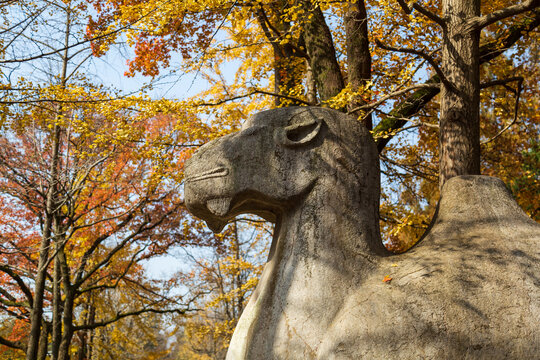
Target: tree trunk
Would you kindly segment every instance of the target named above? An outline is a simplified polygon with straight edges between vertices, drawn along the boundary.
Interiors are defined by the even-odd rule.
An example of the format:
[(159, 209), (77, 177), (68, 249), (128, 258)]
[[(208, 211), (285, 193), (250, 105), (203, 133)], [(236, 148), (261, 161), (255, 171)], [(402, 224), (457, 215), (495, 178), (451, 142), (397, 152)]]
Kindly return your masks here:
[(465, 24), (470, 18), (480, 15), (480, 0), (443, 0), (443, 16), (446, 22), (446, 27), (443, 32), (442, 70), (446, 77), (447, 83), (443, 83), (441, 95), (440, 134), (439, 138), (440, 154), (440, 187), (452, 176), (480, 174), (479, 106), (479, 95), (480, 91), (479, 76), (479, 30), (467, 30)]
[(344, 81), (335, 54), (336, 54), (330, 30), (327, 25), (322, 12), (318, 5), (314, 5), (309, 1), (302, 1), (306, 12), (306, 20), (304, 34), (306, 49), (310, 59), (310, 63), (313, 74), (319, 93), (320, 100), (323, 102), (338, 94), (344, 87)]
[(27, 360), (36, 360), (38, 355), (39, 342), (41, 333), (45, 286), (48, 260), (49, 260), (49, 248), (51, 237), (51, 229), (56, 206), (57, 186), (59, 155), (59, 147), (61, 130), (59, 126), (55, 124), (53, 132), (51, 163), (50, 170), (49, 188), (47, 194), (45, 213), (45, 219), (39, 253), (38, 268), (35, 281), (34, 300), (31, 312), (30, 321), (31, 327), (30, 331), (26, 357)]
[[(93, 356), (93, 348), (94, 342), (95, 330), (88, 330), (88, 337), (87, 356), (87, 360), (92, 360)], [(95, 313), (96, 315), (94, 304), (89, 300), (90, 305), (88, 320), (87, 324), (92, 326), (95, 322)]]
[[(57, 255), (54, 260), (53, 285), (53, 302), (52, 327), (51, 360), (58, 360), (58, 354), (62, 333), (62, 325), (61, 321), (62, 311), (61, 286), (61, 274), (60, 263)], [(57, 254), (61, 246), (59, 239), (58, 219), (55, 217), (53, 229), (55, 234), (55, 251)]]
[[(348, 67), (348, 81), (352, 88), (355, 92), (364, 87), (371, 78), (371, 58), (369, 46), (367, 14), (364, 1), (359, 0), (353, 3), (349, 3), (347, 11), (345, 16), (346, 44)], [(362, 96), (356, 96), (350, 103), (348, 107), (350, 111), (359, 106), (365, 105), (369, 101), (366, 94)], [(364, 125), (371, 130), (372, 126), (371, 116), (367, 115), (363, 120)], [(356, 117), (362, 114), (353, 113)]]
[(65, 297), (62, 316), (62, 326), (63, 324), (62, 339), (60, 346), (58, 356), (58, 360), (70, 360), (70, 355), (69, 350), (74, 332), (73, 315), (76, 294), (75, 290), (71, 284), (71, 277), (65, 254), (63, 247), (60, 247), (57, 256), (58, 261), (59, 261), (62, 274), (62, 281)]
[(317, 102), (317, 92), (315, 79), (313, 75), (313, 71), (310, 64), (308, 59), (305, 60), (306, 64), (306, 96), (308, 103), (315, 105)]
[[(281, 95), (289, 95), (291, 90), (302, 83), (302, 77), (298, 75), (298, 68), (303, 66), (304, 61), (296, 51), (294, 47), (289, 43), (282, 44), (283, 37), (290, 32), (290, 23), (282, 20), (282, 10), (288, 6), (287, 2), (281, 1), (273, 8), (274, 18), (278, 19), (274, 24), (270, 24), (270, 19), (262, 6), (256, 12), (258, 22), (266, 37), (271, 44), (273, 49), (274, 61), (274, 93)], [(285, 100), (277, 95), (274, 99), (276, 107), (284, 106), (300, 105), (293, 100), (287, 99)]]
[(47, 324), (43, 319), (42, 324), (42, 328), (40, 336), (38, 352), (37, 357), (38, 360), (45, 360), (48, 352), (48, 336), (50, 332), (50, 324)]

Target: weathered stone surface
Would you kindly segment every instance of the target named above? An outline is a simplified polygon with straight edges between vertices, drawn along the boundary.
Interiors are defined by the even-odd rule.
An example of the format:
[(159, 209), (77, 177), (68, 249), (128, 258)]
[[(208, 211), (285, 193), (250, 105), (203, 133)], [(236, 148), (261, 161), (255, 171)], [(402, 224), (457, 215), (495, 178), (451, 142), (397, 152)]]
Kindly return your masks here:
[[(392, 257), (381, 244), (378, 227), (378, 160), (375, 146), (364, 126), (343, 114), (324, 108), (282, 108), (260, 113), (246, 123), (241, 132), (221, 138), (202, 147), (186, 166), (185, 203), (194, 214), (204, 219), (214, 231), (220, 231), (228, 220), (241, 213), (254, 213), (277, 223), (269, 258), (256, 291), (243, 313), (231, 342), (227, 359), (510, 359), (536, 359), (540, 353), (540, 227), (522, 212), (500, 180), (481, 176), (459, 177), (450, 179), (443, 189), (437, 218), (431, 230), (421, 243), (405, 254)], [(387, 274), (394, 279), (389, 284), (381, 281)]]

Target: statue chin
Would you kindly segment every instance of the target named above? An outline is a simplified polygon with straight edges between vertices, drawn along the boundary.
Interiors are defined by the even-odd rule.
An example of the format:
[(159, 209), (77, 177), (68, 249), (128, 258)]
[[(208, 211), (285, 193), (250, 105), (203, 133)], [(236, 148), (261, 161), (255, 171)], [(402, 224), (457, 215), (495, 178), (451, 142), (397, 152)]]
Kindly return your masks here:
[(213, 220), (205, 220), (206, 223), (209, 229), (216, 234), (221, 232), (227, 224), (227, 221), (223, 220), (215, 219), (211, 219)]

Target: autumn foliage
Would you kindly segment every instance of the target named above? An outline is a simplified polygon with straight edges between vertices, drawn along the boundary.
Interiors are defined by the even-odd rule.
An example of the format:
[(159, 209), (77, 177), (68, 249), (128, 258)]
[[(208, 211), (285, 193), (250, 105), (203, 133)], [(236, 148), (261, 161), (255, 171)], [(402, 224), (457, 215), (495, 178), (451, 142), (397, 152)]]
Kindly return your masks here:
[[(358, 1), (250, 0), (127, 0), (1, 2), (0, 9), (5, 37), (0, 40), (0, 231), (0, 356), (33, 359), (105, 359), (140, 353), (143, 358), (223, 359), (229, 337), (260, 273), (269, 236), (267, 223), (245, 228), (247, 219), (232, 224), (223, 235), (211, 235), (202, 223), (190, 217), (182, 204), (183, 163), (199, 145), (235, 130), (254, 112), (278, 106), (327, 106), (349, 113), (370, 128), (380, 152), (382, 188), (380, 215), (383, 239), (388, 248), (400, 253), (413, 245), (426, 230), (434, 214), (439, 194), (439, 137), (442, 29), (437, 20), (443, 12), (439, 1), (362, 0)], [(539, 167), (540, 163), (538, 38), (539, 10), (537, 6), (487, 26), (480, 34), (480, 132), (481, 172), (504, 180), (524, 210), (535, 219), (540, 220)], [(99, 77), (101, 60), (118, 53), (126, 54), (124, 73), (131, 79), (145, 78), (148, 83), (132, 92), (122, 91)], [(174, 253), (188, 265), (171, 278), (155, 280), (149, 276), (145, 265), (149, 259)], [(482, 15), (515, 5), (511, 0), (482, 1)], [(160, 96), (163, 88), (189, 90), (186, 98)], [(136, 343), (126, 333), (146, 340)]]

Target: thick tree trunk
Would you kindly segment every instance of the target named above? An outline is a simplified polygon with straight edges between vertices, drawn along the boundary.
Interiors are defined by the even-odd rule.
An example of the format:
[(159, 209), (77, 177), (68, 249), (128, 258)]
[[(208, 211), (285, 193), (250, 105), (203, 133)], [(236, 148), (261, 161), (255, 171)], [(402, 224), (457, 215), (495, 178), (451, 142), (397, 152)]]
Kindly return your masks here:
[(480, 91), (479, 76), (479, 30), (469, 30), (465, 25), (467, 21), (480, 14), (480, 0), (443, 0), (443, 16), (446, 21), (446, 27), (443, 32), (442, 69), (449, 82), (443, 83), (441, 91), (440, 139), (440, 187), (450, 178), (459, 175), (472, 175), (480, 173), (479, 107), (479, 95)]
[[(362, 89), (371, 78), (371, 58), (369, 46), (367, 14), (364, 1), (360, 0), (349, 4), (344, 20), (346, 33), (346, 44), (348, 67), (348, 80), (354, 92)], [(355, 97), (350, 103), (348, 107), (351, 110), (359, 106), (365, 105), (368, 99), (366, 95)], [(371, 130), (372, 126), (371, 116), (366, 116), (363, 121), (367, 128)], [(361, 114), (352, 113), (357, 117)]]
[(304, 6), (306, 13), (305, 29), (304, 36), (306, 48), (310, 60), (310, 64), (319, 94), (320, 100), (323, 102), (338, 94), (344, 87), (344, 81), (335, 55), (336, 53), (330, 31), (319, 6), (309, 1), (303, 1)]

